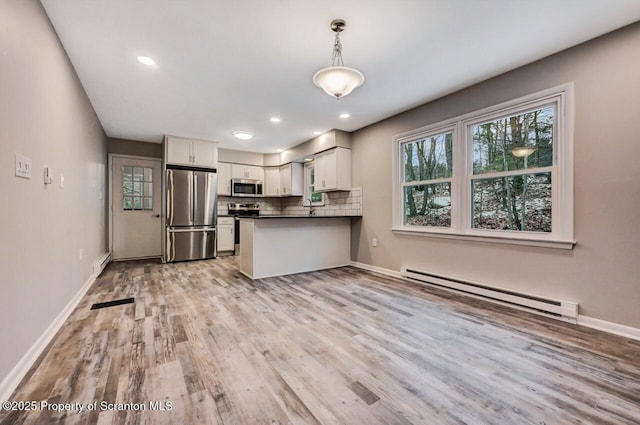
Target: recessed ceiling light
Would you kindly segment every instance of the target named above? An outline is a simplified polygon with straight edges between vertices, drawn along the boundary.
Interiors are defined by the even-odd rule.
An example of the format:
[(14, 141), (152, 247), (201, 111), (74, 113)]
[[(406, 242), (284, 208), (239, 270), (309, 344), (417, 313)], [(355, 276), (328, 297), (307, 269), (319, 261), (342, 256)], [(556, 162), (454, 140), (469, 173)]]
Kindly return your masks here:
[(304, 161), (311, 162), (309, 161), (313, 161), (313, 158), (305, 158)]
[(323, 133), (320, 131), (314, 131), (313, 134), (316, 135), (320, 135)]
[(272, 117), (271, 116), (270, 121), (274, 123), (278, 123), (281, 122), (281, 118), (277, 117)]
[(250, 132), (246, 131), (238, 130), (232, 133), (235, 137), (241, 140), (249, 140), (253, 138), (254, 136), (254, 134)]
[(340, 118), (345, 119), (349, 118), (350, 116), (351, 115), (347, 113), (343, 113), (339, 115)]
[(155, 65), (155, 61), (151, 58), (146, 56), (138, 56), (137, 59), (140, 62), (146, 65), (151, 66)]
[(284, 151), (284, 149), (277, 149), (277, 152), (280, 153)]

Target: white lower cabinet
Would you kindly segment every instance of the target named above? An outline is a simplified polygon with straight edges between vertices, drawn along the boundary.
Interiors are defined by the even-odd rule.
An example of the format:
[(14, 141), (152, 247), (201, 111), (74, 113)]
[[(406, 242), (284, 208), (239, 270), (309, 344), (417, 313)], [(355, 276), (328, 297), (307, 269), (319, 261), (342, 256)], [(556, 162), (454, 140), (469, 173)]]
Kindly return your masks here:
[(234, 251), (235, 247), (234, 228), (234, 217), (219, 217), (217, 221), (217, 252), (225, 252)]

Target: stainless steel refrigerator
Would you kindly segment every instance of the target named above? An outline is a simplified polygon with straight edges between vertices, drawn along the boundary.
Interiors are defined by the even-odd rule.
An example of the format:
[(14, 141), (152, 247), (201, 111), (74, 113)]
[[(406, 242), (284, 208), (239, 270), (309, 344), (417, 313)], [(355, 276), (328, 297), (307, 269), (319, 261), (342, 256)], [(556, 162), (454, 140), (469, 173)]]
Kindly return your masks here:
[(168, 168), (166, 178), (167, 185), (166, 202), (166, 248), (165, 257), (167, 262), (214, 258), (216, 254), (217, 189), (217, 175), (214, 170), (205, 171), (179, 168)]

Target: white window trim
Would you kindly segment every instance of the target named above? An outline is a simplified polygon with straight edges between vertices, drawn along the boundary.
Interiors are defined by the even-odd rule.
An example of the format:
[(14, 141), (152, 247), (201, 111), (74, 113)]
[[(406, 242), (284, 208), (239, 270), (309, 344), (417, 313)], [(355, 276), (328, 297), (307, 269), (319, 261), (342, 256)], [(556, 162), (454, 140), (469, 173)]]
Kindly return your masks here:
[[(573, 222), (574, 201), (573, 196), (573, 113), (574, 109), (573, 82), (571, 82), (430, 125), (396, 135), (392, 139), (392, 170), (392, 230), (395, 234), (427, 236), (439, 238), (456, 239), (567, 249), (572, 249), (575, 244)], [(472, 179), (478, 177), (472, 175), (472, 139), (469, 134), (472, 125), (525, 109), (557, 102), (556, 121), (554, 125), (554, 161), (552, 166), (541, 168), (552, 173), (552, 199), (553, 213), (552, 232), (546, 233), (481, 229), (472, 229), (471, 224), (470, 187)], [(453, 130), (453, 175), (451, 181), (452, 195), (451, 199), (452, 213), (451, 228), (407, 226), (403, 224), (403, 177), (404, 171), (400, 161), (403, 157), (401, 149), (402, 143), (437, 133), (447, 132)], [(524, 174), (521, 170), (514, 174)]]
[[(315, 168), (315, 161), (311, 161), (304, 164), (304, 174), (303, 178), (304, 186), (304, 200), (311, 200), (310, 183), (310, 172), (311, 168)], [(322, 201), (311, 202), (311, 206), (325, 206), (325, 193), (321, 191), (322, 197)]]

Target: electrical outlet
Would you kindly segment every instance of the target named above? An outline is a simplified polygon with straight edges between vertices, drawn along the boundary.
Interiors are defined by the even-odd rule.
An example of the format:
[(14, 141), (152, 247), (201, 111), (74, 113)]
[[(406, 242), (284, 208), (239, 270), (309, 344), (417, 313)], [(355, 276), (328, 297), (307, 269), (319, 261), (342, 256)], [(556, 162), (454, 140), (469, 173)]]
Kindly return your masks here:
[(377, 238), (372, 238), (372, 245), (373, 247), (377, 247), (378, 243)]
[(64, 188), (65, 179), (63, 174), (61, 172), (60, 177), (60, 186), (59, 184), (60, 189)]
[(32, 166), (31, 159), (17, 153), (15, 155), (15, 176), (23, 178), (29, 179), (31, 178)]

